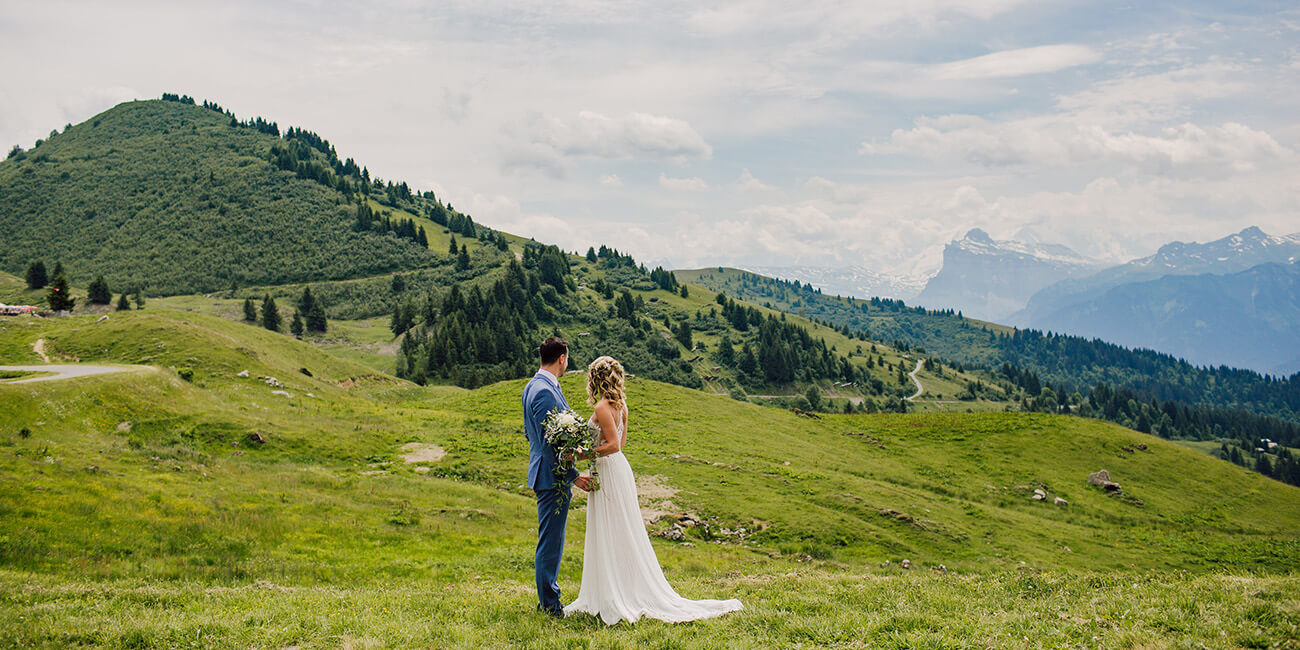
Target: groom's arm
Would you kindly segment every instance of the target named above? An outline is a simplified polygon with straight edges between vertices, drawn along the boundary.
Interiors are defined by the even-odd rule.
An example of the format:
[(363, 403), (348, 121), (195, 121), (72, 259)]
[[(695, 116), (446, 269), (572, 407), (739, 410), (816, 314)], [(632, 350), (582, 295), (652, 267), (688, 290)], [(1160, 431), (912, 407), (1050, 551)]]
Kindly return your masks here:
[[(529, 405), (530, 415), (537, 424), (543, 435), (543, 443), (545, 442), (542, 424), (549, 413), (559, 407), (559, 402), (550, 390), (542, 390), (532, 399)], [(576, 469), (570, 468), (565, 480), (570, 482), (577, 478), (579, 474)], [(554, 462), (560, 462), (554, 450), (548, 443), (546, 446), (550, 452)]]

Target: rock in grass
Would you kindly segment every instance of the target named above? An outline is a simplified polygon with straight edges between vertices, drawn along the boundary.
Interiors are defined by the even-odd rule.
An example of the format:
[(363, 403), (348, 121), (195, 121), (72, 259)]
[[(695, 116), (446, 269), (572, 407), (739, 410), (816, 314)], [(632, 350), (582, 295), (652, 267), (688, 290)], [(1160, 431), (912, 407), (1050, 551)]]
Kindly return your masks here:
[(1068, 501), (1060, 497), (1055, 497), (1054, 504), (1058, 506), (1069, 506)]
[(238, 373), (237, 372), (237, 377), (242, 378), (248, 378), (250, 375), (249, 371), (245, 369)]
[(1118, 483), (1113, 482), (1107, 470), (1103, 469), (1089, 475), (1089, 483), (1096, 486), (1100, 487), (1107, 492), (1119, 493), (1123, 490)]

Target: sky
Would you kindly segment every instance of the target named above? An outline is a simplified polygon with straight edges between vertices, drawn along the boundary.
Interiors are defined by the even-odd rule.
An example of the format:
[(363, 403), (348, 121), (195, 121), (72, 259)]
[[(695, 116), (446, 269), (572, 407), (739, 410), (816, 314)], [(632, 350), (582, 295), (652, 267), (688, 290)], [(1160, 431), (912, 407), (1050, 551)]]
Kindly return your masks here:
[(1209, 241), (1254, 224), (1275, 235), (1300, 232), (1300, 10), (1286, 3), (1139, 3), (994, 0), (661, 2), (394, 0), (347, 2), (278, 0), (69, 2), (0, 0), (0, 145), (22, 145), (123, 102), (174, 92), (217, 102), (243, 119), (254, 115), (317, 132), (377, 176), (428, 189), (481, 223), (576, 250), (603, 243), (671, 269), (718, 265), (864, 267), (881, 273), (923, 277), (939, 269), (944, 244), (978, 226), (994, 237), (1064, 244), (1087, 256), (1118, 263), (1147, 254), (1168, 241)]

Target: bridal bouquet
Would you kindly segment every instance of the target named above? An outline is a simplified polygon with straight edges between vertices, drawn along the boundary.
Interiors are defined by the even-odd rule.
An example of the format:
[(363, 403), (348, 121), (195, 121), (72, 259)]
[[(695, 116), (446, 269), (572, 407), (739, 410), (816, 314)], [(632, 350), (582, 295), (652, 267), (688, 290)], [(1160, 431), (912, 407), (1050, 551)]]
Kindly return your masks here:
[[(558, 459), (554, 469), (557, 478), (562, 480), (574, 466), (578, 457), (590, 453), (596, 444), (592, 431), (595, 427), (571, 409), (558, 409), (549, 413), (543, 423), (545, 441), (554, 448)], [(590, 486), (592, 490), (598, 489), (597, 474), (595, 467), (595, 456), (590, 461)]]

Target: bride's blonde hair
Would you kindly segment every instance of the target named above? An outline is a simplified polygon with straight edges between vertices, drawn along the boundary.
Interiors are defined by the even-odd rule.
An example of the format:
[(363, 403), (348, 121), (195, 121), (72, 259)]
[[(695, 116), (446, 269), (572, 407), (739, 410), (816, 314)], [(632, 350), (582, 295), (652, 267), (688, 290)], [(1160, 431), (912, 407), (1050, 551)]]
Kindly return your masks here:
[(609, 356), (600, 356), (588, 365), (588, 378), (586, 387), (588, 399), (588, 404), (593, 406), (603, 398), (609, 401), (616, 411), (621, 412), (626, 402), (625, 391), (625, 371), (620, 362)]

